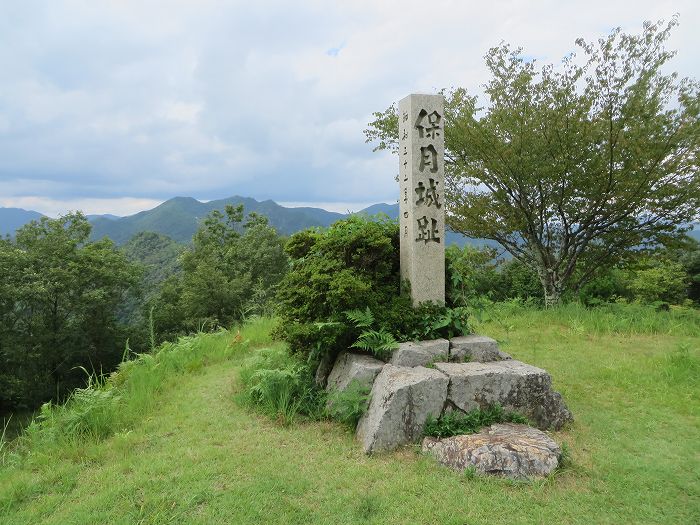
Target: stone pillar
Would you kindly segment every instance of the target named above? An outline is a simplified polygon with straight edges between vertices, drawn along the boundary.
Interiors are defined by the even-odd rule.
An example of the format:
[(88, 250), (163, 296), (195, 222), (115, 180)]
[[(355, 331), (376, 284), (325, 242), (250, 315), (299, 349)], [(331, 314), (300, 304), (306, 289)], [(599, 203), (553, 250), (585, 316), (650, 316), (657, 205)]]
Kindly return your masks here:
[(401, 277), (410, 281), (413, 305), (429, 301), (441, 304), (445, 303), (445, 247), (444, 170), (444, 98), (440, 95), (411, 94), (399, 102), (400, 218), (400, 255)]

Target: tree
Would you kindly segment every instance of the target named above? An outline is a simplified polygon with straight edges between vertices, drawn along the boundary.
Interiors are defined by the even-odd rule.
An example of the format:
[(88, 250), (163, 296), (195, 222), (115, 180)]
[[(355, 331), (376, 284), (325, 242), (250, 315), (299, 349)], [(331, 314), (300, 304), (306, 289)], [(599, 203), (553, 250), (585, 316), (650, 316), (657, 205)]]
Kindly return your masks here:
[(243, 206), (226, 205), (225, 213), (216, 210), (209, 214), (193, 237), (193, 246), (184, 251), (181, 257), (182, 272), (164, 280), (159, 296), (151, 304), (154, 308), (154, 320), (161, 339), (200, 328), (204, 325), (212, 327), (229, 325), (251, 312), (260, 313), (270, 298), (270, 292), (286, 273), (288, 264), (281, 239), (265, 217), (251, 212), (244, 220)]
[[(628, 35), (617, 29), (594, 44), (577, 39), (582, 56), (568, 55), (557, 69), (551, 64), (537, 69), (534, 60), (525, 60), (521, 51), (504, 44), (491, 49), (484, 59), (492, 75), (484, 90), (488, 103), (484, 108), (463, 88), (446, 91), (445, 123), (447, 224), (457, 233), (496, 240), (517, 259), (538, 273), (547, 305), (558, 304), (565, 289), (574, 292), (591, 279), (600, 268), (612, 266), (637, 250), (653, 248), (688, 229), (684, 226), (699, 217), (700, 201), (700, 163), (699, 82), (663, 72), (674, 53), (663, 47), (678, 19), (674, 18), (666, 25), (645, 23), (642, 35)], [(367, 141), (378, 141), (377, 149), (396, 149), (398, 124), (395, 105), (377, 114), (366, 131)]]
[(0, 241), (0, 409), (32, 408), (42, 401), (61, 396), (84, 381), (84, 374), (78, 367), (97, 372), (111, 370), (120, 361), (126, 337), (125, 328), (117, 319), (118, 309), (138, 281), (138, 269), (107, 239), (88, 243), (91, 226), (81, 213), (73, 213), (57, 219), (44, 218), (30, 223), (18, 230), (14, 241)]

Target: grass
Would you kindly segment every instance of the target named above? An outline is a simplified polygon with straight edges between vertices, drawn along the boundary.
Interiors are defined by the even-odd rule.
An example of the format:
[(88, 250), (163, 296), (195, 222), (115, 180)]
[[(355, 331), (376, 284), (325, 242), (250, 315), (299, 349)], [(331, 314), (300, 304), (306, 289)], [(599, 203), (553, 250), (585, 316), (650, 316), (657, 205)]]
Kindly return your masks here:
[[(0, 470), (0, 524), (177, 523), (327, 523), (331, 524), (390, 523), (462, 524), (535, 523), (700, 523), (699, 400), (700, 331), (692, 323), (676, 327), (669, 312), (658, 312), (659, 320), (647, 319), (641, 328), (619, 320), (619, 312), (600, 312), (591, 317), (579, 310), (531, 311), (510, 305), (497, 307), (491, 319), (480, 322), (476, 329), (499, 340), (505, 352), (549, 371), (577, 419), (572, 427), (553, 436), (567, 445), (567, 467), (543, 481), (525, 483), (454, 473), (415, 453), (412, 447), (390, 454), (366, 457), (342, 425), (325, 422), (282, 425), (237, 403), (240, 365), (262, 346), (275, 346), (266, 336), (270, 324), (261, 320), (241, 330), (240, 338), (229, 332), (197, 336), (171, 348), (179, 364), (144, 365), (132, 365), (131, 375), (119, 386), (121, 399), (115, 404), (126, 411), (106, 439), (84, 434), (52, 445), (49, 438), (25, 444), (26, 451)], [(126, 387), (133, 377), (140, 377), (141, 386)]]

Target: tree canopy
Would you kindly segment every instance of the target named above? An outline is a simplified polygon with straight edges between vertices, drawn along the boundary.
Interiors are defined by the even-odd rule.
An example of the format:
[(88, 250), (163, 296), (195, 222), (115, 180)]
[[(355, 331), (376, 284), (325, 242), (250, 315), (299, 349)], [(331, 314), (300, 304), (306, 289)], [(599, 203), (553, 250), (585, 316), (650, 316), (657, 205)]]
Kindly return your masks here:
[[(667, 64), (675, 53), (664, 47), (677, 18), (667, 23), (645, 23), (641, 35), (624, 34), (619, 28), (592, 44), (578, 38), (579, 54), (571, 53), (558, 65), (539, 65), (505, 43), (491, 49), (485, 58), (491, 77), (484, 87), (486, 105), (480, 106), (478, 97), (461, 88), (445, 90), (446, 187), (447, 223), (451, 229), (469, 236), (495, 240), (516, 258), (536, 271), (543, 286), (547, 305), (558, 303), (564, 290), (576, 290), (602, 268), (618, 263), (633, 251), (658, 246), (681, 234), (699, 216), (700, 202), (700, 102), (698, 82), (666, 71)], [(377, 149), (396, 149), (398, 134), (397, 106), (378, 112), (366, 131), (367, 142), (378, 141)]]
[(109, 239), (88, 243), (91, 226), (83, 214), (73, 213), (57, 219), (42, 218), (19, 229), (14, 240), (0, 240), (0, 410), (31, 408), (48, 399), (59, 398), (85, 381), (85, 374), (80, 367), (96, 373), (112, 369), (121, 359), (127, 334), (117, 316), (127, 293), (133, 290), (139, 279), (139, 268), (129, 262)]

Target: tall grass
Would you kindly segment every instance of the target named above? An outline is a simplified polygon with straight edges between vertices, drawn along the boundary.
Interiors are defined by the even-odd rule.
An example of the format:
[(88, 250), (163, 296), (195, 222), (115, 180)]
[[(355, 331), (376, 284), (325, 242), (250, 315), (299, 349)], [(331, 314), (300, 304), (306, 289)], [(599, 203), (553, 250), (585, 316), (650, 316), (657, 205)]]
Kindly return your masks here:
[(549, 309), (541, 309), (516, 301), (500, 303), (494, 303), (483, 311), (484, 321), (495, 321), (511, 330), (519, 326), (533, 327), (544, 323), (558, 325), (575, 334), (588, 334), (603, 335), (608, 334), (641, 335), (700, 336), (700, 310), (684, 307), (672, 307), (668, 310), (660, 310), (650, 305), (634, 304), (606, 304), (588, 308), (576, 302)]
[[(151, 353), (139, 354), (133, 359), (123, 361), (115, 372), (108, 377), (90, 376), (87, 387), (75, 390), (66, 402), (59, 405), (48, 403), (43, 405), (38, 415), (16, 441), (14, 445), (20, 454), (40, 450), (45, 453), (53, 448), (59, 448), (102, 439), (120, 431), (127, 431), (153, 409), (159, 394), (168, 389), (182, 374), (196, 372), (207, 364), (229, 359), (242, 354), (246, 347), (270, 343), (269, 335), (273, 320), (265, 318), (253, 318), (235, 333), (225, 330), (210, 334), (198, 334), (162, 344)], [(0, 452), (8, 446), (4, 438), (0, 442)]]
[(317, 419), (322, 417), (325, 400), (324, 393), (314, 386), (312, 373), (306, 364), (290, 354), (285, 346), (279, 344), (274, 346), (258, 350), (242, 363), (239, 373), (242, 389), (239, 398), (243, 403), (285, 424), (289, 424), (301, 415)]

